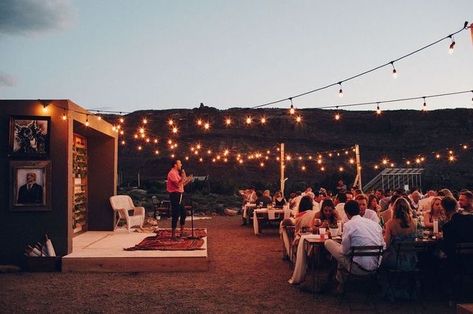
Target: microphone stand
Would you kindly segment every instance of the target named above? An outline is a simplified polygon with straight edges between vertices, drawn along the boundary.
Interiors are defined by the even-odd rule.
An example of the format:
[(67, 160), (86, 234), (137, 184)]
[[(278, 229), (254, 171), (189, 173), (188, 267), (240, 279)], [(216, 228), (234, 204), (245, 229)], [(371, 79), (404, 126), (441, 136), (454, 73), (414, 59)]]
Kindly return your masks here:
[[(191, 232), (191, 236), (188, 236), (187, 239), (193, 240), (197, 239), (201, 239), (201, 237), (197, 236), (195, 236), (194, 231), (194, 210), (192, 204), (192, 198), (191, 201)], [(189, 192), (192, 193), (192, 189), (191, 187)], [(192, 185), (191, 186), (192, 188)]]

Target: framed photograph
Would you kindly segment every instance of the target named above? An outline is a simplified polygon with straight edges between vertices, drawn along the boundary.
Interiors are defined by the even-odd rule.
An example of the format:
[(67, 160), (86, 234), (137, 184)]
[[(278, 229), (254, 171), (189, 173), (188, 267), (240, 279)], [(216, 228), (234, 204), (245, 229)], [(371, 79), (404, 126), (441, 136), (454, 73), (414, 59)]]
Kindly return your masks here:
[(47, 211), (51, 210), (51, 161), (10, 161), (10, 170), (11, 174), (10, 185), (11, 190), (10, 203), (10, 209), (13, 211)]
[(10, 148), (10, 156), (15, 157), (40, 158), (47, 158), (49, 154), (50, 132), (50, 124), (51, 122), (50, 117), (36, 116), (12, 116), (10, 119), (10, 134), (9, 138)]

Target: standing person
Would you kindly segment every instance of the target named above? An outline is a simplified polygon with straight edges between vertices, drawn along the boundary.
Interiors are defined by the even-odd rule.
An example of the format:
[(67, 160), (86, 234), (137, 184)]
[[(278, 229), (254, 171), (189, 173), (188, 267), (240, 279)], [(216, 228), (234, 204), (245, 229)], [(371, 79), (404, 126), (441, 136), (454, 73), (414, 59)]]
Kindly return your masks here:
[(186, 216), (186, 212), (184, 207), (182, 204), (182, 198), (184, 190), (184, 186), (191, 182), (193, 178), (191, 174), (188, 178), (185, 172), (182, 168), (182, 164), (180, 160), (174, 160), (172, 163), (172, 167), (167, 176), (167, 191), (169, 194), (171, 204), (172, 218), (172, 235), (171, 239), (176, 241), (176, 237), (175, 233), (177, 225), (178, 220), (180, 217), (180, 225), (181, 237), (184, 233), (184, 228)]

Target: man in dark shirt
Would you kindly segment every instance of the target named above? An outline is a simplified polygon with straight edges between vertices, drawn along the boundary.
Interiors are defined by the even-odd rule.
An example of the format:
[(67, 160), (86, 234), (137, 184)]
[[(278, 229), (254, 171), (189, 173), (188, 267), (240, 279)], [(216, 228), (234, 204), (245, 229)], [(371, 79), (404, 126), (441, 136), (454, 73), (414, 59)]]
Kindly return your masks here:
[(43, 204), (43, 187), (36, 183), (36, 173), (32, 172), (26, 173), (26, 184), (22, 185), (19, 189), (17, 203), (22, 204)]

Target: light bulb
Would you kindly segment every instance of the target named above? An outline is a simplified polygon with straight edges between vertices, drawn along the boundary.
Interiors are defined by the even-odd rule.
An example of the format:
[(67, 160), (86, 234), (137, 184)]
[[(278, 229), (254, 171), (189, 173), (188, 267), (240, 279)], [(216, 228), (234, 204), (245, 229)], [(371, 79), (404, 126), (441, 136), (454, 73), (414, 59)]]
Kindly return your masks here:
[(267, 118), (263, 117), (261, 119), (261, 124), (265, 124), (266, 123), (266, 119)]
[(200, 119), (197, 120), (197, 125), (200, 126), (202, 125), (202, 120)]
[(102, 118), (99, 114), (97, 117), (98, 120), (102, 120)]
[(451, 40), (451, 44), (449, 46), (449, 54), (453, 54), (455, 45), (455, 40), (454, 42), (453, 36), (450, 36)]
[(207, 130), (211, 127), (210, 126), (209, 122), (206, 122), (204, 125), (204, 129)]
[(336, 119), (334, 120), (338, 120), (336, 121), (340, 120), (340, 115), (338, 112), (336, 113), (334, 118)]
[(124, 123), (124, 118), (121, 118), (119, 119), (120, 123)]
[(392, 73), (394, 79), (395, 79), (399, 76), (398, 75), (397, 71), (394, 65), (394, 62), (391, 62), (392, 68), (393, 68)]
[(63, 121), (67, 120), (67, 116), (66, 113), (63, 113), (62, 118), (62, 120), (65, 120)]
[(427, 106), (425, 97), (423, 97), (424, 101), (423, 104), (422, 111), (427, 111)]
[(293, 97), (289, 98), (290, 102), (291, 103), (289, 112), (290, 114), (291, 115), (295, 114), (295, 109), (293, 103), (293, 99), (291, 98)]
[(376, 114), (379, 115), (382, 113), (382, 112), (380, 108), (379, 104), (377, 105)]
[(252, 122), (252, 118), (251, 117), (247, 117), (246, 120), (246, 124), (250, 125)]
[(227, 126), (231, 125), (231, 121), (232, 122), (230, 118), (227, 118), (225, 121), (225, 122)]
[(343, 95), (342, 83), (340, 82), (338, 83), (340, 87), (339, 92), (339, 96), (340, 98), (344, 96)]
[(301, 123), (302, 119), (302, 117), (301, 116), (297, 116), (296, 118), (296, 122), (299, 123)]
[(172, 129), (172, 133), (176, 134), (178, 132), (178, 128), (177, 127), (173, 127)]
[(148, 122), (146, 118), (143, 119), (143, 124), (147, 124), (147, 122)]

